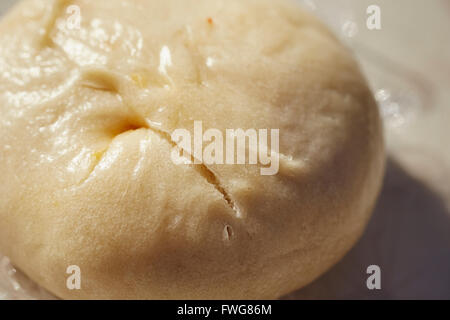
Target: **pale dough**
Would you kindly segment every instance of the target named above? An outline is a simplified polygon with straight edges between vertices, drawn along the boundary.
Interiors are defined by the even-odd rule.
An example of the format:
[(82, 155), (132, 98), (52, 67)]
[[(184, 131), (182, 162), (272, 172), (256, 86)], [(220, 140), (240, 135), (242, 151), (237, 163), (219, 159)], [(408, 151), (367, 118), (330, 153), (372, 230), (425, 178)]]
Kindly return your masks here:
[[(382, 181), (384, 162), (382, 131), (377, 107), (356, 63), (350, 54), (322, 24), (287, 0), (83, 0), (65, 1), (27, 0), (20, 3), (0, 24), (0, 235), (0, 251), (36, 282), (63, 299), (158, 299), (275, 298), (310, 283), (340, 259), (359, 238), (368, 220)], [(176, 165), (169, 159), (173, 145), (169, 133), (178, 128), (192, 129), (194, 120), (202, 120), (204, 128), (275, 128), (280, 129), (280, 172), (273, 176), (261, 176), (259, 165)], [(71, 265), (80, 266), (82, 290), (68, 290), (66, 268)], [(75, 25), (66, 7), (76, 5), (81, 13), (80, 29)]]

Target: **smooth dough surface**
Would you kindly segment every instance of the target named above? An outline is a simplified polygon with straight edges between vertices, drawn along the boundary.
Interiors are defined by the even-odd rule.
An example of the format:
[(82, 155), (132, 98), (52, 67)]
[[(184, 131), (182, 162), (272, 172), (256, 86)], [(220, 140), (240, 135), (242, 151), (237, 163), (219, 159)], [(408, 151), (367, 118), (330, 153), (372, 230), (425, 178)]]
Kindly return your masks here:
[[(308, 284), (337, 262), (359, 238), (368, 220), (381, 184), (384, 165), (384, 151), (378, 110), (365, 81), (351, 55), (322, 24), (287, 0), (79, 0), (67, 1), (27, 0), (20, 3), (0, 24), (0, 251), (36, 282), (61, 298), (164, 299), (275, 298)], [(261, 176), (259, 165), (176, 165), (169, 159), (173, 145), (169, 133), (178, 128), (192, 129), (195, 120), (202, 121), (204, 128), (280, 129), (280, 170), (276, 176)], [(72, 264), (81, 268), (81, 291), (66, 288), (67, 269)], [(78, 29), (68, 6), (80, 9), (81, 23)]]

